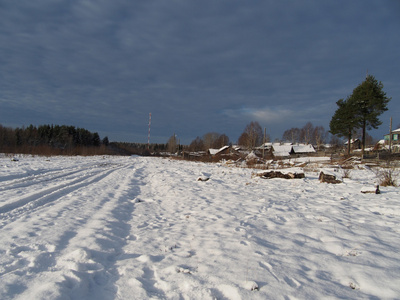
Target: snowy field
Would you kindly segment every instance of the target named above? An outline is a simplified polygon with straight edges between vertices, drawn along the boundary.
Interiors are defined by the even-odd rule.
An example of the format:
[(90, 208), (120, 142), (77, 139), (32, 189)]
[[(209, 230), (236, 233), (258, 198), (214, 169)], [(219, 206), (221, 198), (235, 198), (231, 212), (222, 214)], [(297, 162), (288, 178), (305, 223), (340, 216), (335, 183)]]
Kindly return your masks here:
[[(382, 187), (380, 195), (360, 193), (362, 189), (373, 189), (377, 175), (368, 168), (355, 168), (342, 184), (332, 185), (318, 182), (319, 169), (305, 171), (306, 178), (289, 180), (252, 177), (254, 170), (214, 164), (193, 163), (159, 158), (125, 157), (19, 157), (19, 161), (13, 161), (3, 155), (0, 159), (0, 299), (300, 299), (400, 299), (400, 188)], [(303, 171), (299, 168), (290, 171)]]

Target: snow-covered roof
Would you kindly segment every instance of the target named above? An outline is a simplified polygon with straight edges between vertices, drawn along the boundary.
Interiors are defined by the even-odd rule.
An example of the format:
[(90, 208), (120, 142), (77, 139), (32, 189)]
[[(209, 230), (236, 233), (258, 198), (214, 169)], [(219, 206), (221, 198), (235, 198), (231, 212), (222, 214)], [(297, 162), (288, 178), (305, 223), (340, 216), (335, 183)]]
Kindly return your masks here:
[(215, 155), (223, 151), (224, 151), (224, 150), (229, 148), (229, 146), (223, 146), (222, 148), (218, 149), (209, 149), (209, 151), (211, 155)]
[(295, 153), (314, 153), (316, 152), (314, 148), (311, 144), (306, 145), (304, 144), (300, 144), (298, 145), (294, 145), (292, 146)]
[(397, 129), (392, 131), (392, 133), (400, 133), (400, 128)]
[(289, 156), (292, 150), (292, 145), (287, 145), (273, 144), (273, 152), (274, 156)]
[[(350, 142), (352, 144), (359, 141), (359, 139), (351, 139)], [(348, 143), (348, 141), (347, 141), (343, 144), (347, 145)]]
[(330, 144), (323, 144), (322, 146), (326, 148), (331, 148), (334, 146)]
[(256, 149), (260, 149), (260, 150), (264, 149), (268, 149), (271, 148), (272, 144), (273, 143), (268, 142), (266, 143), (265, 143), (258, 147), (256, 147)]
[(302, 144), (292, 145), (291, 143), (279, 144), (274, 143), (273, 145), (272, 143), (273, 152), (274, 156), (289, 156), (292, 152), (297, 153), (314, 153), (316, 152), (314, 148), (311, 144), (305, 145), (307, 144)]
[(214, 155), (218, 153), (219, 151), (219, 149), (209, 149), (209, 153), (212, 155)]
[(253, 152), (251, 152), (246, 156), (246, 160), (258, 159), (257, 155), (252, 151)]
[(236, 151), (238, 151), (242, 148), (238, 145), (232, 145), (232, 149)]

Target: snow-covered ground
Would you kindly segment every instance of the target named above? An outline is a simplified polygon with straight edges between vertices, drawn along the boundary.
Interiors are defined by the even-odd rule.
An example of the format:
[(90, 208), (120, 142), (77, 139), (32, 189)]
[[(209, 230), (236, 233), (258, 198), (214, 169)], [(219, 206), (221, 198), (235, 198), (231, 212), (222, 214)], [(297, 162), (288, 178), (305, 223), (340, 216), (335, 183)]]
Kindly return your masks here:
[(20, 157), (18, 162), (3, 156), (0, 160), (0, 299), (281, 299), (400, 299), (400, 188), (381, 187), (381, 194), (364, 194), (359, 190), (373, 188), (377, 178), (373, 170), (356, 168), (342, 184), (332, 185), (318, 182), (318, 170), (306, 170), (306, 179), (264, 179), (252, 176), (255, 170), (212, 164), (195, 163), (157, 158), (129, 157)]

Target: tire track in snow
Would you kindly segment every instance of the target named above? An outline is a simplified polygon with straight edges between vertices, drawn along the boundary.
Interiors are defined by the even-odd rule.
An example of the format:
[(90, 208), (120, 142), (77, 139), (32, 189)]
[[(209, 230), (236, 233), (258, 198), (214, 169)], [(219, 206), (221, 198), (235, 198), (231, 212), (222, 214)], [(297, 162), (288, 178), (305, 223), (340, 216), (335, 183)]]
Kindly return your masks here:
[[(80, 224), (73, 224), (71, 228), (63, 229), (64, 236), (60, 237), (50, 263), (47, 264), (41, 274), (45, 276), (47, 286), (51, 286), (62, 295), (70, 295), (72, 299), (76, 295), (87, 294), (89, 298), (98, 299), (106, 299), (115, 297), (116, 289), (114, 282), (119, 278), (115, 265), (121, 255), (125, 258), (122, 248), (131, 238), (129, 221), (132, 217), (132, 213), (134, 209), (134, 200), (140, 190), (141, 182), (134, 177), (142, 177), (140, 166), (126, 164), (108, 177), (106, 182), (102, 181), (87, 187), (89, 191), (86, 201), (90, 202), (91, 198), (96, 199), (101, 203), (96, 209), (82, 216)], [(44, 284), (42, 276), (27, 285), (24, 295), (31, 295), (30, 292), (41, 290), (37, 287)], [(67, 217), (72, 217), (70, 212)]]
[(106, 169), (96, 170), (89, 174), (80, 176), (79, 178), (73, 177), (73, 179), (62, 183), (57, 183), (57, 186), (48, 187), (33, 194), (4, 205), (0, 207), (0, 229), (10, 222), (16, 219), (21, 215), (25, 213), (31, 213), (43, 206), (55, 201), (68, 194), (79, 189), (98, 182), (114, 172), (122, 168), (121, 166), (110, 170)]
[(70, 176), (76, 177), (77, 174), (90, 170), (96, 167), (103, 167), (107, 165), (103, 164), (90, 164), (90, 165), (75, 167), (66, 167), (61, 169), (36, 171), (32, 173), (34, 174), (23, 175), (24, 177), (16, 179), (11, 180), (7, 180), (7, 178), (1, 178), (2, 183), (0, 187), (0, 191), (9, 191), (14, 189), (27, 188), (42, 183), (47, 182), (51, 182), (61, 178), (66, 178)]
[[(52, 268), (55, 263), (55, 255), (66, 247), (70, 239), (74, 237), (79, 227), (83, 226), (90, 218), (94, 211), (103, 206), (108, 200), (105, 196), (100, 202), (92, 201), (88, 202), (85, 198), (77, 197), (75, 195), (82, 195), (85, 189), (95, 189), (95, 185), (112, 186), (115, 182), (113, 174), (116, 174), (127, 166), (122, 166), (111, 170), (103, 170), (99, 173), (94, 174), (90, 180), (86, 180), (78, 185), (74, 185), (70, 194), (61, 195), (61, 197), (46, 205), (38, 207), (31, 211), (27, 211), (23, 218), (15, 217), (12, 223), (4, 226), (2, 230), (8, 237), (8, 241), (3, 240), (8, 246), (4, 245), (9, 250), (0, 257), (0, 282), (4, 281), (6, 275), (15, 273), (20, 274), (26, 274), (39, 272), (44, 269)], [(59, 225), (57, 220), (61, 220)], [(37, 242), (32, 242), (33, 238)], [(16, 286), (21, 285), (17, 282)], [(0, 298), (2, 299), (0, 291)]]

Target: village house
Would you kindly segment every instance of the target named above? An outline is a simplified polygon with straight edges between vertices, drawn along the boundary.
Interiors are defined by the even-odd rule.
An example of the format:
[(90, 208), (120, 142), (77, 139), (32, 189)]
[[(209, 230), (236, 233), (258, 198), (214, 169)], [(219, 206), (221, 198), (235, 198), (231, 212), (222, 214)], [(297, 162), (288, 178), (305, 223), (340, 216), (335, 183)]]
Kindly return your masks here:
[[(391, 132), (391, 136), (392, 140), (391, 139), (392, 146), (392, 150), (398, 151), (399, 150), (400, 142), (400, 128), (396, 129)], [(387, 146), (389, 146), (390, 140), (390, 134), (386, 134), (384, 137), (384, 144)]]
[(293, 154), (294, 154), (294, 152), (292, 144), (287, 143), (283, 144), (276, 143), (272, 144), (272, 153), (274, 156), (275, 157), (287, 157)]
[[(361, 149), (361, 140), (357, 138), (358, 139), (351, 139), (350, 142), (350, 146), (352, 150)], [(347, 148), (348, 142), (348, 141), (347, 141), (344, 143)]]
[(212, 148), (208, 150), (208, 154), (212, 156), (223, 155), (238, 155), (240, 150), (240, 147), (238, 146), (232, 145), (226, 146), (224, 146), (218, 149), (212, 149)]
[(306, 154), (315, 153), (316, 151), (314, 147), (310, 144), (296, 144), (298, 145), (293, 145), (293, 150), (294, 154)]
[(214, 156), (218, 154), (229, 154), (230, 150), (230, 146), (224, 146), (218, 149), (209, 149), (208, 152), (210, 155)]
[(258, 148), (260, 150), (265, 149), (263, 150), (269, 153), (271, 153), (275, 157), (288, 157), (292, 155), (298, 154), (298, 155), (314, 153), (317, 152), (311, 144), (307, 144), (277, 143), (266, 143), (264, 144)]

